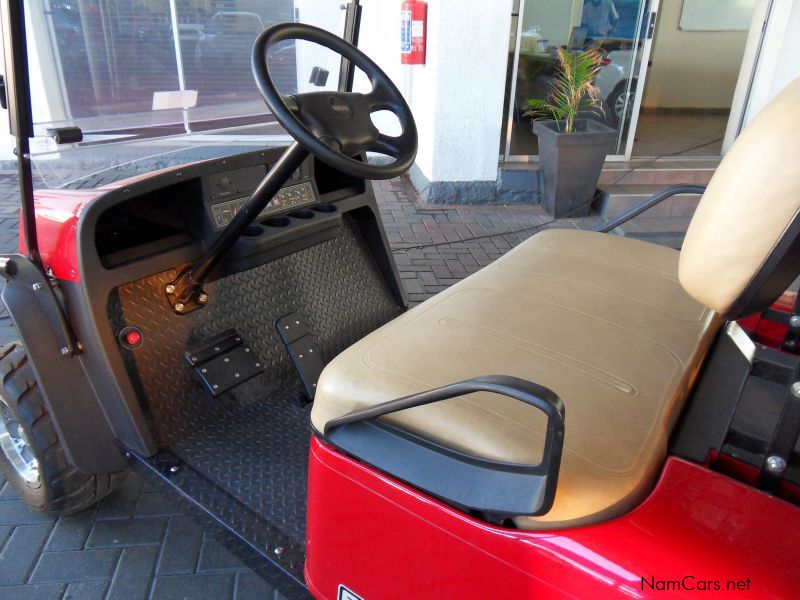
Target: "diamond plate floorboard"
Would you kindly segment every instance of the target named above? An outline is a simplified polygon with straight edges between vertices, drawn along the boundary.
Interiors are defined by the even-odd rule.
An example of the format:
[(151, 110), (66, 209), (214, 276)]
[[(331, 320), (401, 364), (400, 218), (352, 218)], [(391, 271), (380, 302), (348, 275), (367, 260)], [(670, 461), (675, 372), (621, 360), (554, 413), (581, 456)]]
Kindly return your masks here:
[[(204, 287), (210, 298), (208, 307), (180, 317), (169, 308), (162, 290), (177, 274), (172, 270), (122, 286), (109, 300), (109, 317), (116, 331), (126, 326), (139, 326), (147, 343), (135, 351), (120, 351), (154, 422), (162, 445), (219, 486), (301, 543), (305, 540), (305, 506), (309, 421), (300, 382), (275, 327), (275, 321), (288, 314), (300, 311), (317, 338), (323, 358), (327, 360), (401, 312), (361, 236), (357, 224), (345, 215), (337, 237), (271, 262), (218, 280)], [(213, 399), (197, 380), (194, 371), (182, 358), (186, 348), (230, 329), (238, 330), (266, 371)]]

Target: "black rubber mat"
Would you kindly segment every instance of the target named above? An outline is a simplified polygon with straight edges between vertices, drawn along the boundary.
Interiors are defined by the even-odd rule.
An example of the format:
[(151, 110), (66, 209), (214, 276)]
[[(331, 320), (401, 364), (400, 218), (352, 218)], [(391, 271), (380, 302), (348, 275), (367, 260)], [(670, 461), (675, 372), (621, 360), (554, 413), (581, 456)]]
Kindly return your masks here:
[[(185, 316), (174, 315), (166, 300), (163, 287), (176, 276), (173, 270), (119, 287), (109, 300), (109, 317), (116, 331), (127, 325), (141, 328), (145, 342), (136, 351), (121, 351), (138, 392), (152, 419), (160, 443), (232, 495), (297, 540), (304, 541), (307, 462), (310, 407), (302, 401), (302, 387), (276, 331), (274, 321), (296, 310), (306, 316), (326, 360), (402, 312), (387, 286), (354, 222), (345, 214), (338, 237), (261, 266), (219, 280), (205, 286), (210, 298), (208, 306)], [(265, 372), (214, 399), (207, 394), (182, 356), (186, 347), (230, 329), (236, 329), (267, 367)]]

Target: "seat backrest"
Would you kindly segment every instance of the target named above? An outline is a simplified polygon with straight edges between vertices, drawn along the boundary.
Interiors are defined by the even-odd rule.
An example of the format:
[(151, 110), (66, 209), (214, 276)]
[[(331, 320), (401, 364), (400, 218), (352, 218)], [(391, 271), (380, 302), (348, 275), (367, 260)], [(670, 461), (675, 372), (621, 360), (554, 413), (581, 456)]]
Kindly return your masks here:
[(719, 166), (701, 200), (687, 232), (680, 258), (679, 277), (683, 288), (697, 300), (729, 319), (735, 319), (763, 310), (778, 298), (800, 272), (800, 77), (777, 95), (753, 120), (738, 138)]

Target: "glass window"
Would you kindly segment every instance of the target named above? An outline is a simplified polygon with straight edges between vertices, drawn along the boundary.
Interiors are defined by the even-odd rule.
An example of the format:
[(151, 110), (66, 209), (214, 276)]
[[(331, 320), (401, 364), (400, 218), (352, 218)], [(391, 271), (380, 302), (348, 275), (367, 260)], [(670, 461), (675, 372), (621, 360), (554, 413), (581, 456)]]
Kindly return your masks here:
[[(165, 125), (192, 126), (232, 118), (253, 122), (255, 116), (266, 116), (267, 110), (255, 86), (250, 68), (253, 43), (259, 33), (275, 23), (299, 20), (342, 34), (345, 12), (337, 2), (334, 10), (316, 10), (310, 1), (279, 0), (26, 0), (27, 9), (32, 15), (33, 31), (28, 35), (32, 61), (38, 62), (42, 72), (57, 75), (52, 79), (46, 77), (39, 89), (33, 85), (33, 103), (36, 122), (44, 127), (59, 124), (76, 124), (86, 133), (128, 131)], [(273, 49), (268, 58), (276, 84), (283, 93), (294, 93), (309, 80), (310, 60), (319, 60), (321, 51), (305, 51), (289, 41)], [(338, 83), (338, 60), (326, 60), (325, 68), (330, 72), (328, 82)]]
[[(49, 188), (72, 184), (87, 175), (125, 165), (126, 173), (135, 162), (138, 169), (145, 170), (289, 142), (288, 136), (270, 114), (255, 85), (251, 67), (252, 46), (259, 33), (275, 23), (300, 21), (343, 35), (347, 3), (314, 0), (26, 0), (32, 104), (36, 134), (32, 149), (39, 174)], [(274, 46), (267, 59), (278, 91), (285, 94), (338, 87), (340, 59), (337, 54), (313, 43), (289, 41)], [(85, 135), (83, 144), (57, 148), (45, 135), (46, 128), (78, 125)], [(310, 81), (316, 66), (323, 75)]]
[[(640, 64), (641, 44), (641, 24), (646, 14), (647, 0), (520, 0), (520, 17), (512, 20), (511, 42), (509, 52), (509, 75), (506, 91), (506, 105), (504, 113), (506, 137), (502, 140), (501, 152), (505, 152), (508, 140), (508, 155), (538, 155), (537, 140), (531, 129), (532, 118), (525, 114), (528, 100), (534, 98), (548, 99), (558, 70), (558, 50), (562, 48), (573, 53), (589, 47), (598, 49), (602, 57), (603, 65), (595, 81), (600, 105), (581, 116), (601, 122), (619, 131), (616, 153), (624, 152), (625, 138), (630, 120)], [(516, 78), (513, 78), (513, 68), (516, 64)]]

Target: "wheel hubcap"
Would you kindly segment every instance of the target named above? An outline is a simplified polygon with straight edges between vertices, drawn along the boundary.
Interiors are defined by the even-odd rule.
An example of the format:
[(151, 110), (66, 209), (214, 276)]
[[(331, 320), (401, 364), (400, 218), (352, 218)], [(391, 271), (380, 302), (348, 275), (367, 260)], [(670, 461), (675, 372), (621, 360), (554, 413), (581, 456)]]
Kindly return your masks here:
[(15, 420), (4, 405), (0, 411), (2, 416), (0, 420), (0, 449), (20, 478), (29, 483), (36, 483), (39, 479), (39, 463), (34, 455), (26, 434), (21, 424)]
[(616, 116), (619, 120), (623, 120), (623, 115), (627, 120), (631, 115), (631, 110), (635, 93), (634, 91), (630, 91), (621, 94), (617, 97), (614, 108)]

